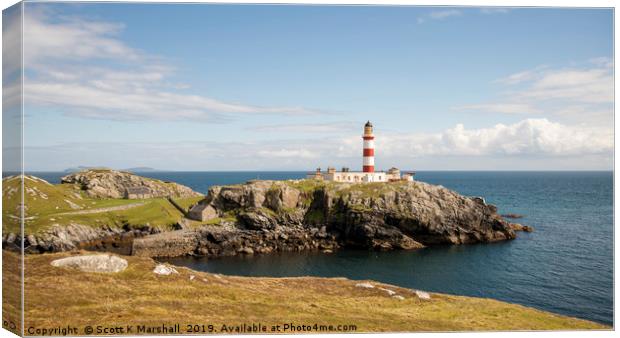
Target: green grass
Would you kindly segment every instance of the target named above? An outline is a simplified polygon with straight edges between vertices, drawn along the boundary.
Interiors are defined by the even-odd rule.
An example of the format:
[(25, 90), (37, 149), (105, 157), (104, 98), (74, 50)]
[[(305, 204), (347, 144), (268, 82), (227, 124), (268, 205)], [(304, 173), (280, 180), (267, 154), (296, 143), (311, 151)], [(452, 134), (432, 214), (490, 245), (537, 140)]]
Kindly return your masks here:
[(217, 217), (201, 223), (201, 224), (212, 225), (216, 225), (220, 224), (224, 222), (233, 223), (237, 221), (237, 218), (235, 217)]
[(299, 190), (304, 193), (312, 193), (317, 189), (330, 186), (333, 182), (326, 181), (313, 179), (300, 179), (302, 180), (286, 181), (282, 181), (291, 187)]
[(189, 209), (194, 205), (200, 201), (204, 199), (204, 196), (196, 196), (196, 197), (176, 198), (172, 199), (187, 212), (189, 212)]
[(374, 182), (370, 183), (359, 183), (351, 184), (345, 188), (338, 191), (337, 193), (339, 196), (343, 196), (355, 193), (364, 198), (378, 198), (387, 192), (398, 189), (402, 185), (398, 182), (392, 182), (388, 183), (380, 182)]
[[(313, 324), (351, 324), (357, 327), (356, 332), (457, 331), (484, 330), (584, 330), (588, 329), (611, 330), (608, 326), (494, 300), (432, 293), (431, 300), (423, 301), (417, 298), (410, 289), (369, 281), (374, 285), (393, 290), (406, 299), (400, 300), (390, 297), (382, 290), (355, 287), (360, 282), (342, 278), (267, 278), (220, 276), (177, 267), (179, 274), (164, 276), (155, 275), (152, 271), (156, 263), (148, 258), (125, 256), (129, 264), (125, 271), (118, 273), (86, 273), (75, 269), (52, 267), (50, 261), (80, 252), (55, 254), (25, 255), (25, 327), (55, 327), (97, 325), (111, 326), (142, 325), (159, 326), (163, 323), (199, 324), (213, 324), (219, 329), (222, 324), (259, 323), (269, 326), (282, 323)], [(3, 274), (3, 286), (18, 285), (19, 276), (17, 269), (6, 269)], [(3, 266), (18, 266), (19, 255), (3, 250)], [(4, 309), (16, 308), (18, 297), (3, 297)]]
[(258, 208), (258, 209), (268, 215), (273, 217), (277, 217), (277, 213), (273, 210), (265, 207)]
[[(183, 217), (182, 213), (173, 206), (165, 198), (159, 198), (139, 200), (117, 199), (98, 199), (90, 198), (74, 185), (70, 184), (62, 184), (54, 185), (38, 180), (26, 177), (24, 182), (25, 190), (25, 234), (36, 234), (56, 224), (63, 225), (74, 223), (96, 227), (108, 225), (120, 227), (126, 224), (139, 226), (148, 224), (148, 225), (167, 229)], [(18, 219), (20, 202), (19, 191), (20, 182), (19, 178), (3, 179), (3, 231), (16, 233), (20, 232)], [(144, 205), (128, 209), (87, 214), (75, 214), (79, 211), (115, 207), (143, 202)], [(202, 197), (193, 197), (186, 199), (179, 199), (186, 204)], [(79, 206), (80, 210), (72, 208), (71, 204)]]

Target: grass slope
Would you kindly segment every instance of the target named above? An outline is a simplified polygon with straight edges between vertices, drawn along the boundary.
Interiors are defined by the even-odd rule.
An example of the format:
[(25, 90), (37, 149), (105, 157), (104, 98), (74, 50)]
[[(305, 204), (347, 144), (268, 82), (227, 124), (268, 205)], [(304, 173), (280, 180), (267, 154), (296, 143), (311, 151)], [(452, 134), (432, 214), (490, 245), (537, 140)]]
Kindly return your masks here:
[[(155, 275), (152, 271), (156, 263), (148, 258), (126, 257), (130, 265), (125, 271), (115, 274), (87, 273), (73, 269), (50, 267), (51, 260), (71, 255), (67, 253), (55, 254), (27, 255), (25, 259), (25, 326), (44, 327), (98, 325), (155, 325), (180, 323), (183, 331), (187, 324), (213, 324), (218, 331), (223, 324), (233, 325), (260, 323), (269, 327), (286, 323), (313, 325), (355, 325), (358, 332), (401, 331), (514, 330), (611, 329), (597, 323), (553, 314), (518, 305), (487, 299), (437, 294), (432, 294), (432, 300), (423, 301), (414, 296), (411, 290), (373, 282), (377, 286), (392, 290), (406, 298), (399, 301), (378, 288), (366, 289), (354, 286), (360, 282), (341, 278), (258, 278), (223, 276), (193, 271), (185, 268), (176, 268), (180, 273), (167, 276)], [(10, 252), (3, 252), (4, 265), (17, 266), (18, 256)], [(5, 284), (15, 277), (6, 270), (2, 277)], [(6, 310), (9, 300), (3, 299)]]
[(187, 212), (189, 212), (189, 209), (194, 205), (203, 199), (204, 199), (204, 196), (198, 196), (194, 197), (176, 198), (172, 199)]
[[(32, 176), (24, 176), (25, 234), (35, 234), (48, 228), (53, 224), (66, 225), (75, 223), (97, 227), (106, 226), (119, 227), (125, 224), (134, 225), (143, 225), (148, 224), (166, 229), (183, 217), (182, 213), (173, 206), (164, 198), (159, 198), (140, 200), (116, 199), (96, 199), (90, 198), (76, 186), (71, 184), (52, 184)], [(3, 178), (3, 212), (2, 216), (4, 233), (9, 232), (19, 233), (20, 181), (19, 177)], [(84, 210), (99, 210), (119, 206), (128, 206), (126, 210), (107, 211), (84, 214), (75, 213)], [(129, 207), (139, 203), (144, 204), (137, 207)], [(185, 199), (181, 199), (183, 203), (188, 203)]]

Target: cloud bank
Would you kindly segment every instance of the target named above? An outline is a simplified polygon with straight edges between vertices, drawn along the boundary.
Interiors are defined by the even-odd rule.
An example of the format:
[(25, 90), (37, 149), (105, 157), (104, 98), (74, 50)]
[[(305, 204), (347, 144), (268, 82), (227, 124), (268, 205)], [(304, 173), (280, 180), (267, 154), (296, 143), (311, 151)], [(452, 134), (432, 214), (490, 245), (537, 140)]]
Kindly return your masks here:
[[(182, 168), (186, 170), (279, 170), (309, 170), (317, 166), (340, 165), (356, 168), (361, 158), (362, 144), (359, 134), (353, 131), (345, 137), (332, 137), (297, 139), (283, 139), (255, 142), (200, 142), (111, 144), (95, 143), (67, 144), (48, 147), (29, 147), (27, 151), (37, 163), (31, 163), (34, 167), (47, 165), (52, 158), (73, 158), (75, 162), (60, 164), (58, 169), (82, 164), (124, 167), (129, 166), (149, 166), (160, 167), (159, 163), (166, 163), (173, 168)], [(416, 168), (421, 161), (432, 164), (442, 159), (459, 157), (468, 160), (470, 169), (498, 169), (485, 167), (485, 163), (480, 161), (477, 167), (475, 158), (488, 157), (507, 160), (511, 158), (578, 158), (595, 157), (600, 160), (591, 168), (584, 162), (586, 168), (597, 169), (602, 160), (607, 166), (613, 153), (613, 133), (601, 133), (599, 129), (570, 126), (543, 119), (526, 119), (513, 124), (498, 124), (488, 128), (470, 129), (461, 124), (437, 133), (400, 134), (396, 133), (379, 133), (376, 140), (377, 160), (386, 167), (394, 165), (403, 168)], [(108, 159), (107, 163), (100, 163), (101, 159)]]
[(174, 68), (166, 64), (162, 58), (128, 46), (118, 37), (125, 27), (121, 24), (101, 21), (87, 21), (77, 18), (65, 17), (52, 21), (42, 12), (29, 12), (25, 19), (24, 30), (26, 75), (25, 88), (27, 104), (55, 108), (68, 115), (89, 118), (113, 120), (157, 120), (172, 121), (177, 120), (203, 122), (225, 122), (240, 116), (255, 114), (267, 114), (291, 116), (315, 115), (321, 112), (300, 107), (278, 106), (265, 107), (235, 102), (228, 102), (201, 95), (188, 93), (185, 85), (174, 83)]
[(452, 107), (459, 111), (474, 113), (516, 114), (536, 116), (540, 115), (551, 116), (565, 122), (592, 125), (597, 125), (601, 127), (610, 128), (613, 117), (614, 92), (613, 63), (609, 58), (599, 57), (578, 65), (562, 68), (554, 68), (546, 65), (508, 75), (494, 81), (502, 92), (495, 101), (458, 106)]

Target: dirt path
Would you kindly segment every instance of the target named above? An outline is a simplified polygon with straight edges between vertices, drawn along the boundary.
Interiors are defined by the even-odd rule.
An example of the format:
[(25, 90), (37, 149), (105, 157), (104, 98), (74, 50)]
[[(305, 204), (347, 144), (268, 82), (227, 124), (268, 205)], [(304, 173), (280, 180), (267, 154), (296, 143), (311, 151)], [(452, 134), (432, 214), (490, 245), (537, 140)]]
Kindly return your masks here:
[(120, 211), (129, 209), (144, 205), (147, 203), (145, 202), (138, 202), (140, 203), (136, 203), (118, 206), (102, 208), (93, 209), (70, 212), (66, 212), (58, 215), (69, 215), (90, 214), (99, 213), (113, 211)]

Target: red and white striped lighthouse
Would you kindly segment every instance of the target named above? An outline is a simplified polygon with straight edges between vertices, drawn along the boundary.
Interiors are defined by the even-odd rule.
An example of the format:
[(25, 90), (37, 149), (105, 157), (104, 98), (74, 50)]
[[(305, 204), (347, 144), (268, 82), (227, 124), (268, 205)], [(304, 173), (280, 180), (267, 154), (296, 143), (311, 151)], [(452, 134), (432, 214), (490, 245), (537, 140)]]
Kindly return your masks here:
[(374, 172), (374, 142), (373, 127), (369, 120), (364, 126), (363, 143), (363, 172), (367, 172), (370, 173)]

